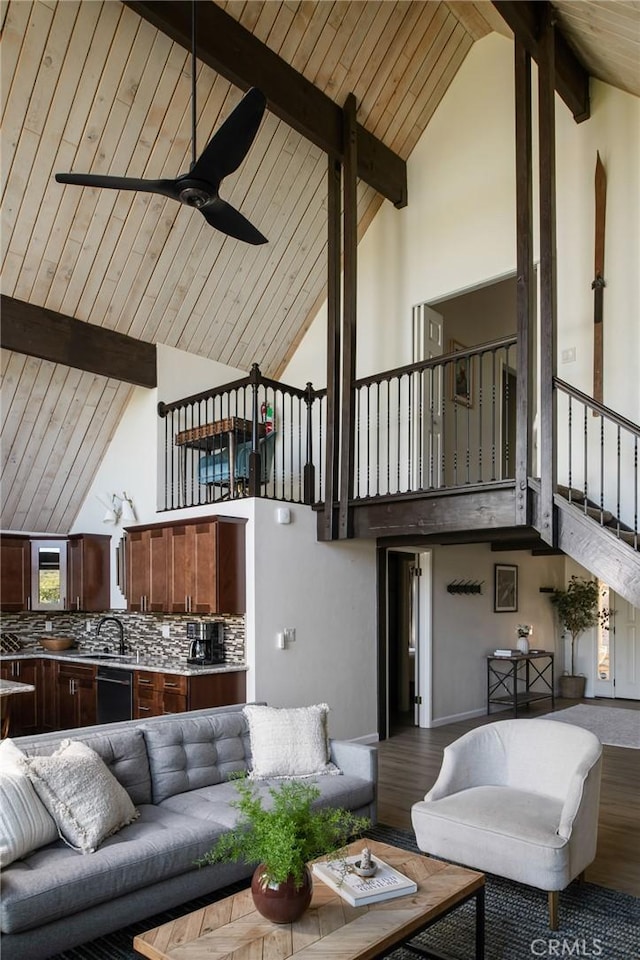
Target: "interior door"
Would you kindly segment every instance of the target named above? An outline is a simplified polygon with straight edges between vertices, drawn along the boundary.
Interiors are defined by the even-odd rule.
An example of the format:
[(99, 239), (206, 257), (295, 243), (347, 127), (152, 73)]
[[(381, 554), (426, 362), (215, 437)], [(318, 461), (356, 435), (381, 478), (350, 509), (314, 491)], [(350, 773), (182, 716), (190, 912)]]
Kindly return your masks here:
[(613, 635), (614, 683), (615, 698), (635, 699), (640, 700), (640, 618), (638, 609), (617, 594), (609, 593), (609, 606), (613, 612), (610, 618), (609, 630)]
[[(413, 455), (414, 471), (413, 484), (415, 489), (433, 489), (442, 485), (442, 427), (443, 405), (443, 371), (439, 368), (427, 370), (415, 383), (413, 402), (415, 409), (423, 411), (421, 417), (414, 417), (414, 451)], [(443, 354), (444, 320), (442, 315), (425, 303), (414, 306), (412, 315), (413, 362), (434, 358)]]

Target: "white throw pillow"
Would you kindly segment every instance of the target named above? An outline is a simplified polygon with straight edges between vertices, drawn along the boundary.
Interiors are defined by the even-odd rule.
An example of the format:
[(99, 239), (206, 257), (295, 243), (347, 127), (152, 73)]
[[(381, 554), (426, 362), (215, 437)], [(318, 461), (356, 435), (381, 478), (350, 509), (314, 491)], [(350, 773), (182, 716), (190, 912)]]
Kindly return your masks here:
[(64, 740), (52, 755), (26, 758), (23, 762), (39, 796), (56, 822), (60, 836), (69, 846), (84, 853), (94, 852), (102, 841), (136, 819), (139, 815), (126, 791), (116, 779), (96, 752), (80, 741)]
[(14, 861), (27, 855), (40, 847), (55, 841), (58, 836), (56, 825), (39, 798), (25, 772), (20, 765), (25, 756), (9, 739), (0, 742), (0, 868), (4, 868)]
[(278, 708), (256, 705), (245, 705), (244, 712), (248, 721), (252, 758), (252, 769), (249, 776), (253, 779), (276, 778), (290, 778), (340, 773), (339, 769), (329, 761), (329, 747), (327, 731), (327, 717), (329, 710), (327, 703), (298, 708)]

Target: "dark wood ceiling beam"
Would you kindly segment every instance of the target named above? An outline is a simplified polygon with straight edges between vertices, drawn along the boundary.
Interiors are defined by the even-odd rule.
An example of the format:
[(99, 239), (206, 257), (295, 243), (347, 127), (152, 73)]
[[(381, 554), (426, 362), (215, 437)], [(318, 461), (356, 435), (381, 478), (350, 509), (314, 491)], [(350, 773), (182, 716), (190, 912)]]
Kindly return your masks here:
[[(342, 108), (211, 0), (198, 4), (197, 23), (197, 57), (242, 90), (256, 86), (267, 96), (269, 110), (331, 156), (342, 161), (344, 154)], [(358, 176), (400, 208), (407, 205), (407, 180), (406, 163), (379, 139), (357, 124)], [(124, 4), (187, 50), (191, 50), (191, 2), (164, 2), (160, 0), (124, 0)]]
[[(571, 111), (577, 124), (590, 118), (589, 75), (560, 32), (556, 28), (554, 53), (556, 68), (555, 89)], [(541, 29), (547, 9), (551, 4), (541, 0), (492, 0), (494, 6), (507, 24), (520, 39), (533, 59), (539, 62), (539, 44)]]
[(0, 300), (1, 319), (0, 330), (0, 346), (5, 349), (83, 370), (87, 372), (149, 388), (157, 387), (156, 346), (121, 333), (91, 324), (2, 294)]

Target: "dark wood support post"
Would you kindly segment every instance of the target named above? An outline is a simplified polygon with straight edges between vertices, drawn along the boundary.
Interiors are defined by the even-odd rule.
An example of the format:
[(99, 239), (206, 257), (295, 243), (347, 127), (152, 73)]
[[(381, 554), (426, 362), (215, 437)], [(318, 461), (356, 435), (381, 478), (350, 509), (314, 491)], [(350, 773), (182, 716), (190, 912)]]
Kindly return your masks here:
[(344, 271), (342, 356), (342, 399), (340, 445), (340, 477), (339, 538), (344, 539), (351, 536), (351, 514), (349, 504), (353, 489), (354, 467), (355, 407), (354, 386), (356, 363), (357, 266), (357, 149), (356, 126), (356, 97), (352, 94), (348, 94), (343, 111), (344, 123), (344, 207), (343, 211), (344, 225)]
[(531, 58), (524, 45), (516, 35), (515, 42), (515, 120), (516, 166), (517, 280), (517, 377), (516, 400), (516, 457), (515, 470), (516, 490), (515, 521), (517, 525), (528, 525), (530, 521), (529, 511), (528, 478), (531, 473), (531, 421), (533, 414), (532, 400), (534, 325), (533, 296), (534, 282), (533, 257), (532, 170)]
[(552, 546), (556, 546), (556, 528), (553, 500), (556, 484), (556, 396), (553, 384), (556, 368), (556, 237), (555, 208), (555, 74), (553, 9), (546, 5), (539, 42), (539, 55), (538, 59), (540, 220), (540, 337), (541, 347), (540, 366), (541, 388), (540, 415), (541, 487), (540, 504), (541, 538)]
[(330, 156), (328, 162), (328, 207), (327, 211), (328, 229), (327, 322), (327, 387), (324, 508), (322, 520), (322, 538), (329, 541), (338, 537), (338, 516), (337, 509), (339, 474), (340, 396), (341, 318), (341, 252), (342, 248), (341, 213), (342, 170), (340, 162)]
[[(260, 495), (261, 481), (261, 460), (258, 429), (259, 425), (259, 398), (258, 391), (261, 375), (258, 363), (253, 363), (250, 372), (252, 412), (252, 438), (251, 451), (249, 457), (249, 497), (256, 497)], [(234, 491), (231, 491), (231, 496), (234, 496)]]

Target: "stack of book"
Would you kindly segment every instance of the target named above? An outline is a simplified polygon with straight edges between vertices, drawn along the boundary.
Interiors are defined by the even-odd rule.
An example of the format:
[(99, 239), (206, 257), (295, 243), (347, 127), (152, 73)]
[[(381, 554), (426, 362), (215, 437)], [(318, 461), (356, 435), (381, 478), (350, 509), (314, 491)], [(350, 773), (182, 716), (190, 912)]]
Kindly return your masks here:
[(521, 651), (517, 649), (508, 649), (495, 649), (493, 656), (500, 657), (505, 657), (516, 656), (523, 655)]
[(378, 869), (372, 877), (363, 878), (350, 870), (351, 865), (362, 858), (360, 854), (338, 860), (313, 863), (313, 873), (350, 904), (356, 907), (374, 903), (416, 892), (418, 887), (415, 882), (372, 854), (371, 859)]

